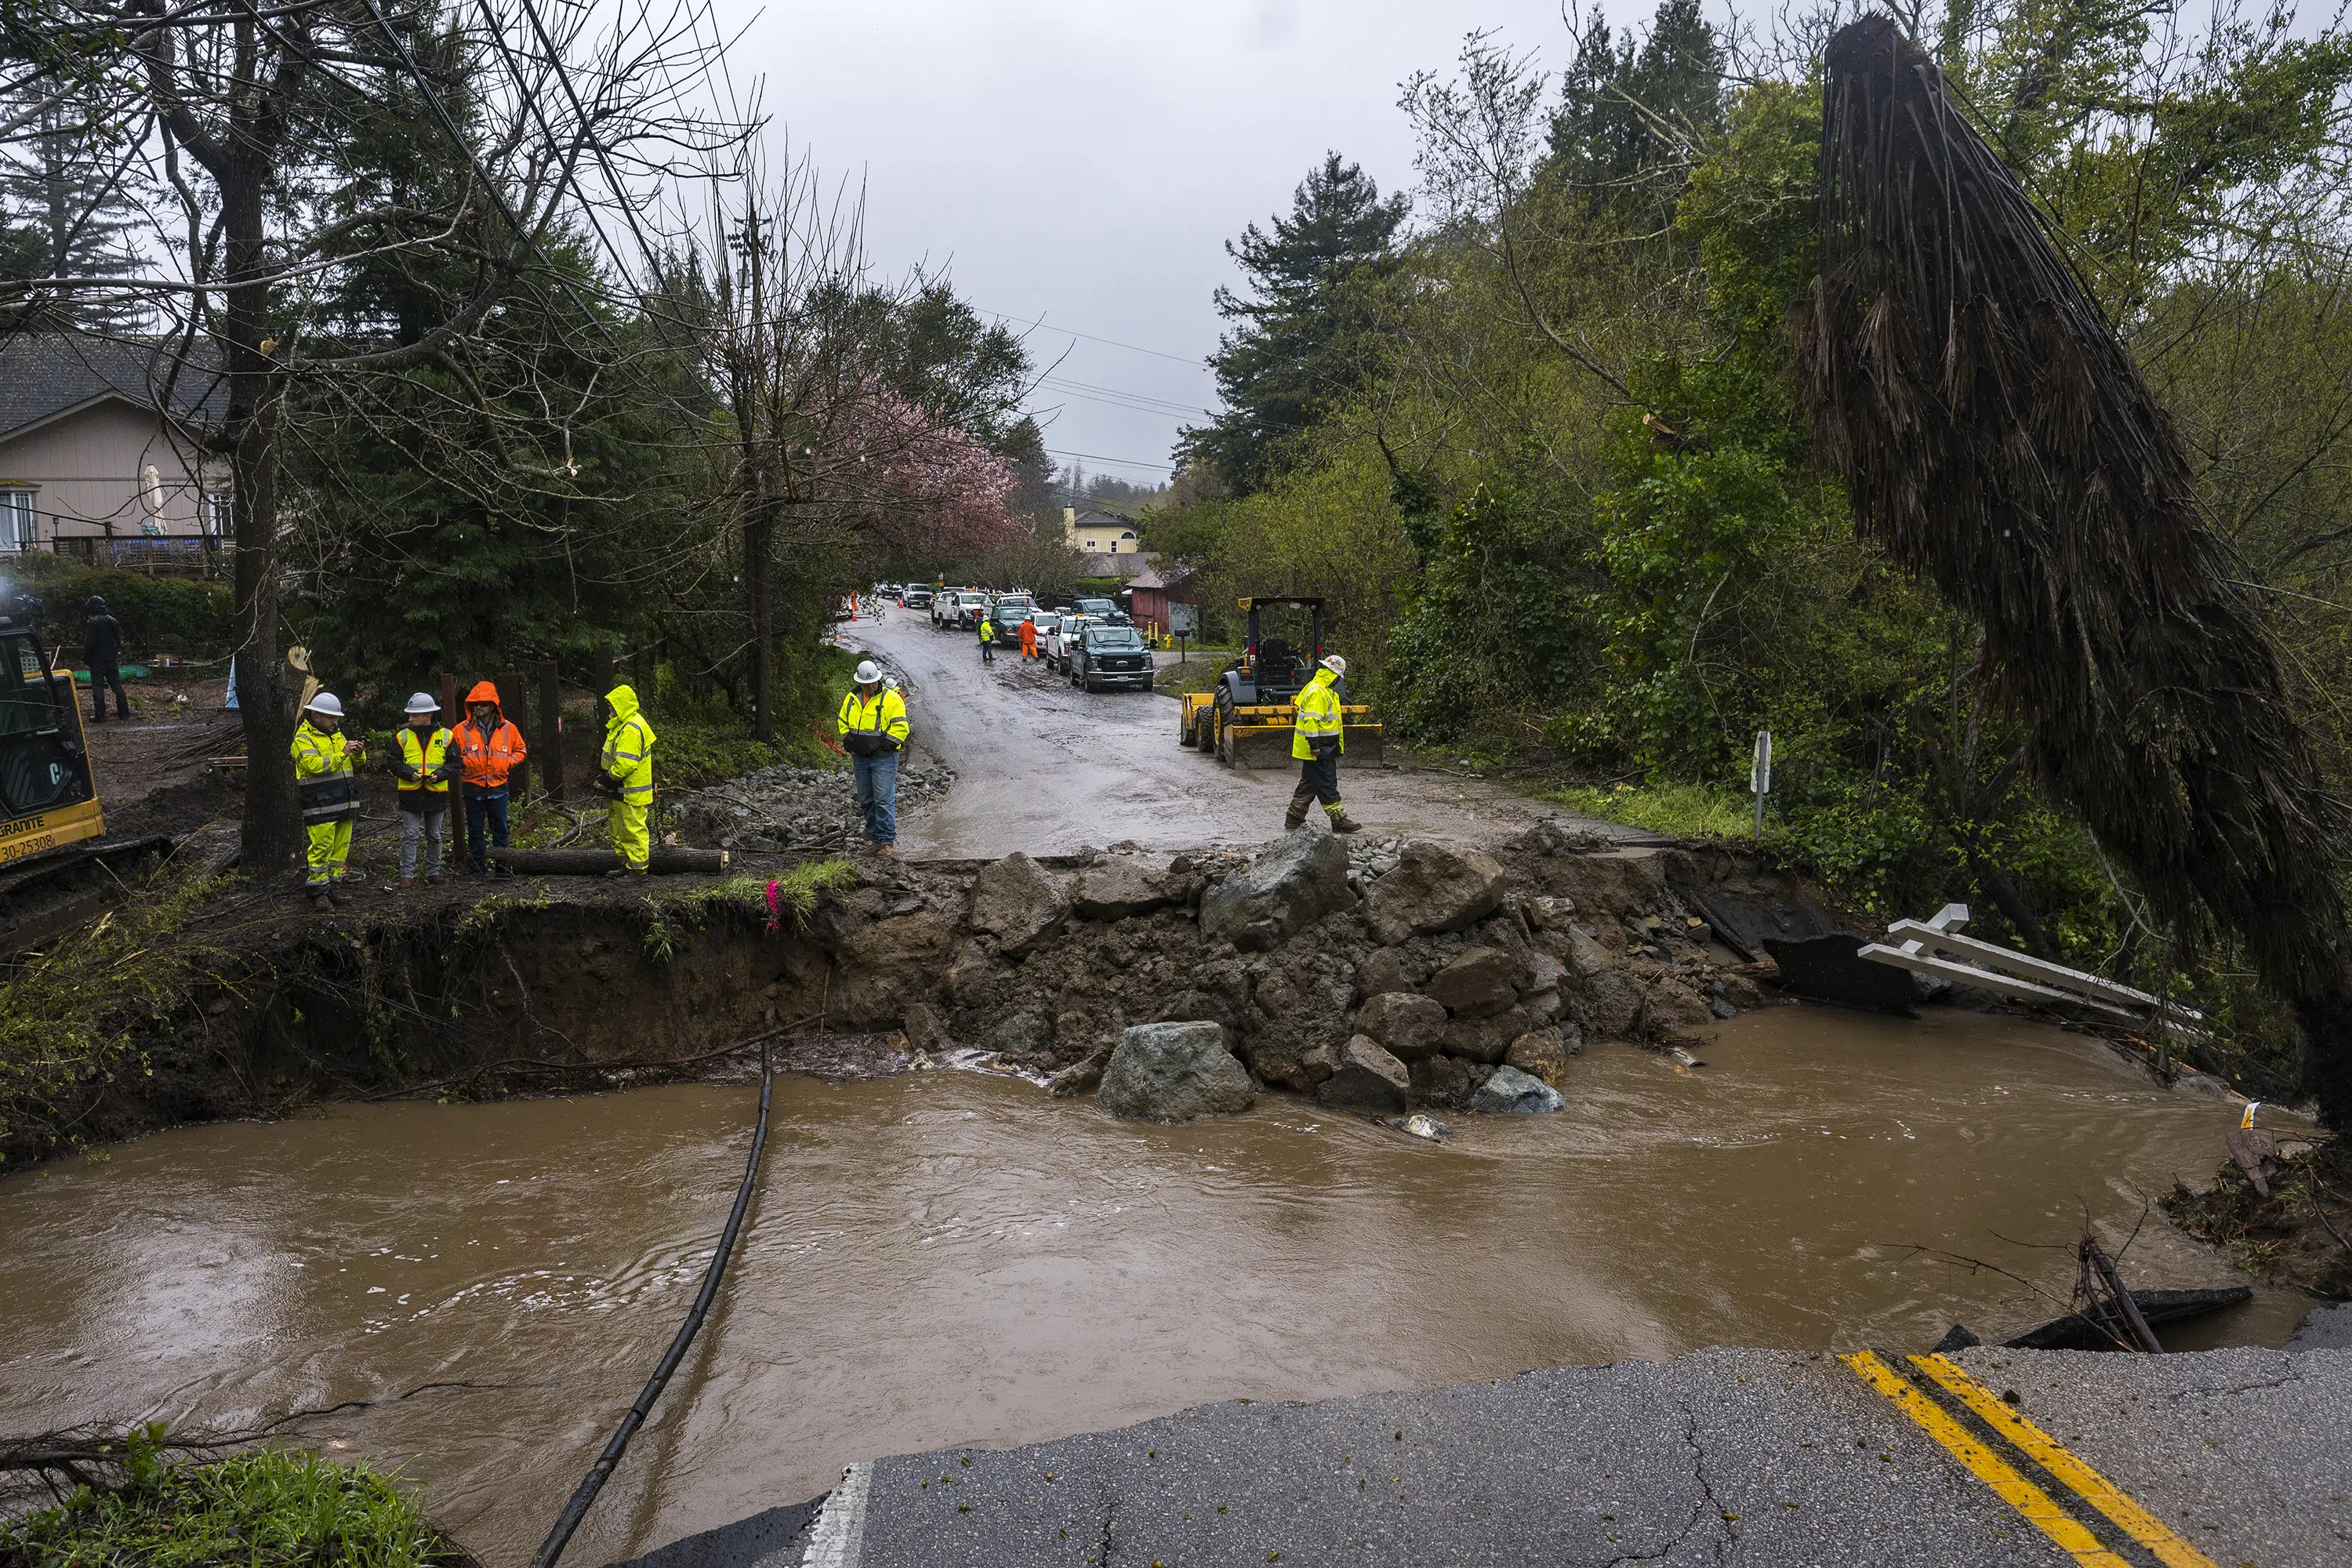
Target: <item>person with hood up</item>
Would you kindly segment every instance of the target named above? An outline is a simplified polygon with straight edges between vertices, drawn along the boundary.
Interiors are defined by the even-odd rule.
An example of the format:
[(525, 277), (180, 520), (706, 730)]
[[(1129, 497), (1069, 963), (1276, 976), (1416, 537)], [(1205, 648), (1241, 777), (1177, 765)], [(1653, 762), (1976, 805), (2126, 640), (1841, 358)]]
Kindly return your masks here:
[(107, 712), (106, 692), (110, 688), (114, 695), (118, 719), (129, 719), (128, 700), (120, 671), (121, 631), (118, 620), (111, 616), (102, 596), (92, 596), (88, 603), (85, 627), (85, 657), (89, 667), (94, 708), (93, 721), (104, 722)]
[(880, 668), (871, 658), (862, 661), (854, 671), (854, 689), (845, 695), (837, 718), (845, 749), (853, 756), (856, 796), (869, 841), (885, 856), (895, 856), (895, 790), (901, 752), (908, 740), (909, 727), (904, 698), (895, 686), (886, 686)]
[(631, 685), (621, 683), (605, 695), (609, 716), (595, 787), (610, 798), (609, 819), (613, 846), (625, 864), (608, 875), (647, 874), (651, 845), (649, 819), (654, 795), (652, 754), (656, 738)]
[(467, 717), (461, 721), (453, 735), (463, 783), (469, 876), (481, 876), (488, 873), (488, 847), (509, 846), (508, 779), (511, 770), (524, 761), (528, 752), (520, 730), (504, 718), (496, 685), (483, 679), (467, 696)]
[(307, 836), (307, 888), (319, 909), (344, 902), (342, 886), (347, 875), (353, 824), (360, 813), (352, 763), (362, 755), (362, 747), (340, 734), (343, 710), (335, 695), (321, 689), (308, 703), (289, 747), (297, 778), (298, 800)]

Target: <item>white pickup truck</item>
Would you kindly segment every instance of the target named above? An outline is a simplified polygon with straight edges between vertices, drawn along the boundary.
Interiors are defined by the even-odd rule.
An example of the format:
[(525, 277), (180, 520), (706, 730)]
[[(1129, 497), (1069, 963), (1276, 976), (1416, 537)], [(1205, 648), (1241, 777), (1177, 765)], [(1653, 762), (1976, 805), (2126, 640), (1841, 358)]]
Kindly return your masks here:
[(1071, 672), (1071, 661), (1080, 630), (1085, 626), (1096, 624), (1095, 618), (1085, 615), (1064, 613), (1059, 615), (1056, 624), (1041, 638), (1040, 650), (1048, 667), (1066, 676)]

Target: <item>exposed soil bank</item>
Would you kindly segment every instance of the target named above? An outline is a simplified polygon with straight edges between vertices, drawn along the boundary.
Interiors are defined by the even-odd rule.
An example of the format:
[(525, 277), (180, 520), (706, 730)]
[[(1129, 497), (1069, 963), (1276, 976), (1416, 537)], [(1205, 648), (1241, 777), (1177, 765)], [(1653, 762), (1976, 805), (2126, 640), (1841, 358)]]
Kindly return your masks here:
[(644, 889), (571, 878), (463, 885), (316, 916), (281, 889), (237, 889), (194, 913), (216, 948), (184, 984), (131, 1025), (132, 1053), (55, 1086), (45, 1114), (13, 1121), (0, 1150), (13, 1164), (71, 1142), (104, 1142), (186, 1121), (268, 1114), (312, 1099), (366, 1099), (429, 1085), (472, 1095), (614, 1081), (560, 1069), (654, 1071), (805, 1019), (850, 1034), (904, 1031), (917, 1047), (983, 1045), (1044, 1072), (1066, 1068), (1105, 1049), (1127, 1025), (1166, 1018), (1215, 1019), (1264, 1084), (1313, 1090), (1315, 1047), (1348, 1038), (1368, 997), (1433, 988), (1445, 998), (1443, 1034), (1413, 1064), (1415, 1100), (1457, 1106), (1523, 1033), (1549, 1030), (1559, 1041), (1667, 1038), (1766, 998), (1692, 910), (1697, 895), (1769, 901), (1798, 895), (1759, 860), (1724, 853), (1614, 848), (1543, 826), (1483, 856), (1358, 839), (1344, 879), (1297, 898), (1278, 889), (1226, 928), (1205, 927), (1199, 910), (1248, 859), (1244, 853), (916, 864), (861, 859), (851, 885), (822, 895), (803, 921), (770, 918), (760, 865), (733, 878), (664, 878)]

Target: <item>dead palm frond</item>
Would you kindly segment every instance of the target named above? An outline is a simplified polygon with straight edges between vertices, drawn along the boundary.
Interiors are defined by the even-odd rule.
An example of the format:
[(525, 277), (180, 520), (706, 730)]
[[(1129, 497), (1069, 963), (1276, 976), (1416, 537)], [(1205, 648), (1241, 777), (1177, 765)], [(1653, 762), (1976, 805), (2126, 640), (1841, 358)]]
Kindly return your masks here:
[(2310, 1080), (2331, 1123), (2352, 1126), (2352, 1009), (2330, 851), (2339, 820), (2288, 703), (2278, 653), (2216, 534), (2201, 521), (2183, 449), (2173, 427), (2018, 183), (1953, 104), (1934, 62), (1885, 17), (1868, 16), (1839, 31), (1826, 50), (1820, 283), (1800, 336), (1818, 451), (1847, 481), (1858, 525), (1982, 622), (1998, 697), (2030, 725), (2027, 758), (2051, 795), (2077, 814), (2170, 922), (2193, 930), (2203, 914), (2243, 940), (2268, 981), (2295, 1003), (2308, 1038)]

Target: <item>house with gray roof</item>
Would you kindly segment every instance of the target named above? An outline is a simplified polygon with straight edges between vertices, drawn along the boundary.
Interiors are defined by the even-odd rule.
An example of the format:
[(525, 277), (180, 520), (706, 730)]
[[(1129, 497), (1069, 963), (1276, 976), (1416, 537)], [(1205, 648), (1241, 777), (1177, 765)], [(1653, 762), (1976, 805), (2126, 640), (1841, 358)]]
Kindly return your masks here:
[(128, 342), (70, 332), (25, 332), (0, 340), (0, 553), (43, 549), (120, 563), (204, 551), (230, 534), (228, 465), (201, 449), (202, 428), (224, 411), (225, 390), (213, 372), (177, 359), (171, 344)]

